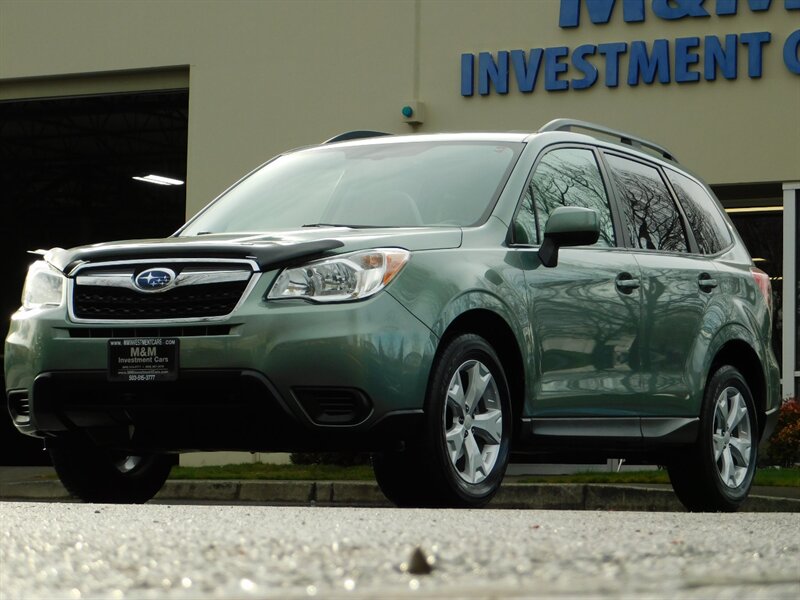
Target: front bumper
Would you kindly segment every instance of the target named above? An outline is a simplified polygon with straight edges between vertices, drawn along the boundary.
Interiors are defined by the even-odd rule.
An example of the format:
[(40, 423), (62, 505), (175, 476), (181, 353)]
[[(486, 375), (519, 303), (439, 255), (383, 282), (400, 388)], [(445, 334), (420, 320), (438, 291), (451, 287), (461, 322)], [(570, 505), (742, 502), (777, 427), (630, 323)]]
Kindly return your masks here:
[[(82, 429), (98, 443), (128, 449), (168, 451), (234, 449), (258, 451), (298, 451), (311, 449), (372, 448), (415, 436), (436, 346), (435, 335), (388, 294), (383, 293), (362, 302), (332, 305), (314, 305), (302, 301), (266, 302), (256, 293), (230, 317), (197, 335), (180, 336), (179, 378), (176, 382), (144, 383), (112, 382), (108, 380), (108, 340), (119, 335), (119, 324), (72, 324), (63, 309), (19, 312), (13, 317), (5, 348), (6, 386), (14, 424), (25, 434), (45, 437)], [(136, 324), (136, 337), (159, 335), (145, 323)], [(193, 324), (183, 324), (182, 334), (192, 333)], [(30, 415), (19, 415), (20, 407)]]
[(178, 381), (155, 383), (129, 383), (109, 382), (104, 371), (78, 371), (41, 373), (34, 382), (29, 431), (55, 436), (78, 430), (83, 431), (97, 445), (133, 451), (164, 452), (202, 450), (298, 451), (355, 449), (366, 450), (379, 449), (403, 440), (413, 438), (419, 430), (422, 409), (388, 411), (377, 419), (369, 419), (373, 408), (367, 396), (354, 394), (350, 397), (366, 399), (366, 403), (347, 407), (341, 401), (351, 389), (339, 388), (339, 410), (333, 415), (346, 422), (333, 425), (300, 419), (294, 409), (298, 405), (309, 420), (327, 418), (325, 413), (315, 413), (302, 404), (302, 394), (297, 394), (288, 402), (280, 396), (267, 378), (256, 371), (224, 370), (185, 370)]

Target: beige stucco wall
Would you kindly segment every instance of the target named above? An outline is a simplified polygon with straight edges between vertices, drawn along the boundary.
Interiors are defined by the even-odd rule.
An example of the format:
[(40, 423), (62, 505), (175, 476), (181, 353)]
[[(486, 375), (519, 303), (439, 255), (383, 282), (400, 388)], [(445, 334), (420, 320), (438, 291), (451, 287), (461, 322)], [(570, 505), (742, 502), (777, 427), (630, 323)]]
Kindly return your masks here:
[[(774, 0), (771, 10), (753, 14), (742, 0), (738, 16), (666, 21), (653, 17), (648, 1), (645, 23), (624, 24), (619, 6), (608, 25), (592, 25), (584, 14), (581, 27), (570, 31), (558, 27), (558, 0), (464, 1), (421, 0), (351, 1), (123, 1), (115, 2), (0, 0), (0, 99), (26, 97), (33, 82), (46, 96), (70, 93), (75, 81), (54, 77), (173, 67), (176, 84), (189, 80), (190, 96), (187, 210), (191, 215), (239, 176), (280, 150), (315, 142), (347, 129), (373, 128), (394, 132), (412, 131), (398, 113), (405, 102), (417, 96), (426, 106), (426, 122), (413, 131), (470, 130), (533, 130), (552, 117), (567, 116), (599, 122), (659, 141), (712, 183), (786, 181), (800, 178), (800, 76), (791, 74), (783, 64), (782, 43), (800, 24), (800, 11), (785, 11), (782, 0)], [(460, 57), (461, 53), (610, 42), (727, 34), (769, 30), (774, 40), (765, 50), (763, 78), (753, 81), (746, 76), (746, 54), (740, 49), (738, 80), (610, 88), (599, 83), (586, 91), (546, 92), (541, 78), (533, 95), (512, 90), (508, 95), (464, 98), (460, 93)], [(123, 85), (112, 78), (101, 84), (111, 92)], [(714, 0), (705, 1), (713, 12)]]
[[(668, 22), (653, 17), (647, 0), (645, 23), (624, 24), (619, 6), (608, 25), (593, 25), (583, 13), (579, 29), (558, 28), (558, 2), (517, 2), (512, 0), (486, 4), (424, 3), (422, 26), (423, 56), (448, 56), (446, 63), (424, 63), (420, 86), (427, 102), (434, 106), (447, 103), (449, 109), (442, 114), (432, 109), (429, 125), (436, 129), (451, 129), (471, 123), (492, 127), (514, 129), (530, 127), (559, 116), (571, 116), (612, 126), (658, 141), (713, 183), (735, 183), (747, 181), (781, 181), (800, 172), (800, 78), (790, 73), (783, 64), (781, 44), (791, 32), (800, 27), (800, 12), (788, 13), (779, 1), (766, 13), (754, 14), (743, 5), (736, 17), (693, 19)], [(458, 98), (459, 76), (456, 59), (460, 52), (511, 50), (564, 45), (572, 49), (582, 44), (641, 40), (670, 39), (688, 36), (720, 35), (757, 31), (771, 31), (773, 42), (765, 53), (764, 75), (760, 81), (746, 78), (746, 58), (740, 50), (738, 79), (684, 84), (621, 86), (612, 89), (598, 83), (586, 91), (545, 92), (540, 79), (535, 92), (527, 96), (512, 89), (507, 96)], [(451, 20), (460, 24), (458, 28), (446, 27)], [(708, 10), (713, 10), (714, 0), (707, 0)], [(621, 80), (627, 72), (621, 67)], [(484, 10), (470, 10), (473, 5)]]

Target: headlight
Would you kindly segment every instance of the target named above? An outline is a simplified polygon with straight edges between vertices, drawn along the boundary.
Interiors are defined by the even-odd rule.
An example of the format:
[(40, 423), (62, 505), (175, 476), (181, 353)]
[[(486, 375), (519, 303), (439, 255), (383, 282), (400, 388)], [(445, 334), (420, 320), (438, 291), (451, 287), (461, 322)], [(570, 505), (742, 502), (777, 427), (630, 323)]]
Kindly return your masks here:
[(278, 277), (267, 295), (268, 299), (302, 298), (319, 302), (338, 302), (363, 299), (375, 294), (386, 286), (400, 271), (409, 259), (410, 254), (407, 250), (389, 248), (361, 251), (312, 262), (300, 267), (285, 269)]
[(22, 306), (26, 309), (38, 308), (48, 306), (58, 306), (63, 302), (64, 276), (44, 261), (36, 261), (29, 268), (22, 294)]

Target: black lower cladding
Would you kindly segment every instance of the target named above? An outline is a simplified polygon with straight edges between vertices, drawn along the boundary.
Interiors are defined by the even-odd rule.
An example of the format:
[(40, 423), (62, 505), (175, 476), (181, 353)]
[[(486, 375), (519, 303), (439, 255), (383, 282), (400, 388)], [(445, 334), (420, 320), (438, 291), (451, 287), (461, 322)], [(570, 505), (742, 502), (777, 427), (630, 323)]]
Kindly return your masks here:
[(355, 449), (364, 450), (379, 449), (412, 436), (419, 418), (416, 412), (394, 414), (358, 427), (319, 427), (306, 422), (287, 405), (266, 377), (256, 371), (240, 370), (183, 370), (178, 381), (137, 383), (109, 382), (105, 371), (55, 372), (40, 374), (35, 381), (31, 405), (32, 417), (31, 428), (40, 434), (63, 435), (79, 430), (85, 432), (96, 444), (123, 449), (149, 451), (217, 450), (294, 451)]
[(348, 388), (294, 387), (293, 393), (309, 418), (317, 425), (356, 425), (367, 419), (372, 410), (372, 405), (365, 393), (361, 390)]
[(629, 464), (663, 464), (678, 451), (692, 445), (697, 438), (700, 420), (696, 417), (556, 417), (552, 418), (524, 418), (513, 450), (512, 462), (595, 464), (604, 462), (608, 459), (624, 458)]

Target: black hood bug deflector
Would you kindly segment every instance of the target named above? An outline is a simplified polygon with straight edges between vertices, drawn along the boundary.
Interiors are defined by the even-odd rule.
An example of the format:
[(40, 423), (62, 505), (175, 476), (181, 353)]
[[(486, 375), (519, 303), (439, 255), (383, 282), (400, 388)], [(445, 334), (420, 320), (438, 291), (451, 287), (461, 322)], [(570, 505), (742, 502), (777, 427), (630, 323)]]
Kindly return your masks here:
[(82, 247), (66, 250), (59, 248), (50, 249), (44, 257), (50, 264), (68, 275), (77, 266), (87, 263), (144, 259), (145, 260), (193, 258), (222, 259), (253, 259), (262, 271), (286, 265), (298, 260), (321, 256), (330, 251), (345, 246), (342, 241), (333, 238), (292, 244), (262, 243), (242, 243), (196, 242), (174, 243), (136, 243), (115, 245)]

